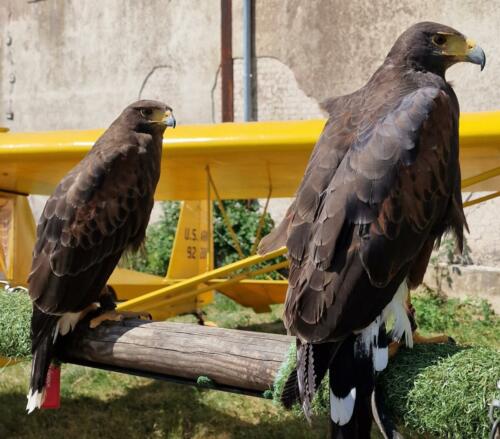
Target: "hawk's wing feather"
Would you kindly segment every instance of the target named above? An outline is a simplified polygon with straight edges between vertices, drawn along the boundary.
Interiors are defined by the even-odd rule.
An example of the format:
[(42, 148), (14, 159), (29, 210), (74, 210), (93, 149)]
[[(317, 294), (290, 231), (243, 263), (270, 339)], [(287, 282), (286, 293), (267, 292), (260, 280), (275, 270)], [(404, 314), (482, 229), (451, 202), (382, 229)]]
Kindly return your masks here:
[(122, 253), (130, 243), (138, 245), (144, 236), (144, 231), (149, 218), (149, 209), (144, 205), (153, 203), (150, 194), (155, 182), (148, 180), (150, 173), (139, 171), (137, 164), (146, 150), (137, 140), (118, 147), (95, 148), (64, 178), (48, 201), (40, 219), (37, 232), (38, 240), (35, 248), (32, 269), (30, 276), (30, 295), (40, 309), (46, 312), (61, 312), (81, 309), (81, 301), (92, 299), (88, 297), (80, 297), (79, 290), (85, 295), (91, 290), (97, 289), (94, 295), (99, 293)]
[(301, 222), (306, 225), (312, 223), (319, 206), (321, 195), (327, 187), (350, 145), (351, 135), (347, 128), (351, 123), (354, 111), (360, 103), (360, 97), (356, 94), (336, 98), (329, 101), (328, 108), (330, 116), (311, 154), (303, 179), (297, 192), (297, 197), (287, 211), (281, 223), (269, 234), (262, 239), (259, 245), (258, 253), (264, 254), (277, 249), (285, 245), (290, 234), (290, 228), (293, 221), (295, 228)]
[[(450, 219), (461, 204), (452, 202), (458, 179), (454, 173), (458, 166), (457, 131), (458, 107), (454, 98), (435, 86), (417, 89), (381, 106), (379, 112), (352, 116), (344, 121), (348, 125), (327, 126), (312, 156), (303, 182), (298, 191), (294, 211), (289, 214), (287, 245), (290, 259), (290, 280), (285, 309), (285, 323), (290, 330), (306, 341), (319, 341), (341, 337), (370, 323), (388, 302), (420, 253), (422, 245), (428, 238), (440, 236), (448, 226), (461, 230), (460, 220), (452, 224)], [(336, 131), (347, 134), (339, 143), (335, 142)], [(329, 176), (324, 169), (331, 163), (335, 164)]]

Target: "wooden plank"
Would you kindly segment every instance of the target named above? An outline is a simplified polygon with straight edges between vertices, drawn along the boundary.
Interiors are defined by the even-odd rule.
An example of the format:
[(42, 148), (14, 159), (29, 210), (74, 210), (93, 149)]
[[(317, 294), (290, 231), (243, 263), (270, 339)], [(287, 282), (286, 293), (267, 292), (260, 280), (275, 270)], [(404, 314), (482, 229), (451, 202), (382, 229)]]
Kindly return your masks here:
[(158, 378), (172, 379), (195, 384), (200, 376), (209, 377), (215, 387), (238, 392), (259, 394), (270, 388), (293, 340), (291, 336), (207, 327), (190, 324), (163, 322), (147, 322), (139, 320), (127, 320), (121, 323), (106, 323), (91, 331), (83, 324), (66, 340), (60, 350), (60, 358), (64, 361)]

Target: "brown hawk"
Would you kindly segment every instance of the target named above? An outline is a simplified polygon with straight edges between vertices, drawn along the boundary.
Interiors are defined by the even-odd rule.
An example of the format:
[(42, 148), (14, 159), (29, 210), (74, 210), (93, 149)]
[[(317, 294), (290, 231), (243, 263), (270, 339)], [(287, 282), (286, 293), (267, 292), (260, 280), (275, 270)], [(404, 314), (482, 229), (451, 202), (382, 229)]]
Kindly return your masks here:
[(129, 105), (97, 141), (85, 157), (60, 182), (46, 204), (38, 224), (37, 239), (33, 255), (32, 269), (29, 278), (29, 293), (33, 303), (31, 330), (33, 360), (27, 409), (28, 413), (42, 406), (47, 372), (52, 358), (54, 344), (58, 334), (66, 335), (87, 312), (110, 300), (103, 298), (107, 281), (125, 250), (136, 250), (143, 240), (154, 201), (153, 197), (160, 174), (163, 134), (167, 126), (175, 126), (171, 108), (161, 102), (142, 100)]
[(297, 369), (290, 376), (282, 396), (285, 406), (300, 398), (305, 414), (309, 414), (312, 397), (325, 374), (329, 370), (332, 429), (332, 437), (343, 438), (369, 437), (371, 424), (370, 402), (375, 372), (385, 369), (388, 355), (385, 323), (390, 315), (394, 316), (393, 339), (404, 337), (411, 346), (411, 327), (405, 306), (408, 289), (420, 285), (433, 247), (447, 230), (454, 232), (461, 250), (465, 223), (461, 198), (458, 136), (459, 104), (452, 88), (445, 78), (446, 69), (461, 60), (485, 66), (484, 50), (455, 30), (440, 24), (425, 22), (412, 26), (399, 37), (382, 64), (364, 87), (351, 94), (328, 100), (325, 107), (330, 116), (313, 151), (295, 199), (282, 223), (261, 242), (260, 252), (265, 253), (286, 244), (290, 261), (289, 285), (285, 302), (284, 321), (289, 333), (297, 337)]

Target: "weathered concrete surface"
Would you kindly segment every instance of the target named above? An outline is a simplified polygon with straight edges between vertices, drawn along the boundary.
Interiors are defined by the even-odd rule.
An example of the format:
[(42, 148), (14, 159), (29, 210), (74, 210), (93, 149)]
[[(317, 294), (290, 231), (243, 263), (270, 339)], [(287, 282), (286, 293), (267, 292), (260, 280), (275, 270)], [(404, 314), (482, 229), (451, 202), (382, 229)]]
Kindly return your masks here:
[[(125, 106), (139, 97), (163, 99), (173, 106), (179, 123), (220, 121), (220, 79), (218, 74), (220, 50), (220, 0), (47, 0), (30, 3), (18, 0), (0, 0), (0, 125), (20, 131), (106, 127)], [(424, 20), (443, 22), (456, 28), (478, 41), (488, 56), (487, 68), (481, 74), (477, 66), (463, 64), (452, 67), (448, 76), (453, 81), (463, 111), (474, 111), (500, 109), (500, 90), (498, 76), (500, 69), (498, 26), (500, 22), (500, 3), (496, 0), (424, 0), (378, 1), (354, 0), (255, 0), (255, 117), (260, 120), (275, 119), (316, 118), (321, 115), (318, 103), (328, 97), (348, 93), (362, 86), (382, 61), (397, 36), (411, 24)], [(470, 209), (467, 214), (471, 232), (469, 240), (475, 264), (500, 266), (500, 200), (495, 200)], [(235, 120), (242, 119), (242, 0), (233, 0), (233, 48), (235, 60)], [(284, 200), (272, 200), (283, 212), (288, 202)], [(13, 121), (6, 118), (12, 111)]]
[[(476, 265), (493, 266), (500, 268), (500, 198), (469, 207), (465, 209), (466, 216), (470, 229), (470, 233), (466, 234), (467, 243), (472, 251), (472, 259)], [(474, 197), (485, 195), (485, 192), (474, 193)]]
[[(443, 291), (447, 296), (456, 298), (473, 297), (486, 299), (492, 306), (496, 313), (500, 313), (500, 268), (474, 265), (468, 266), (449, 266), (452, 283), (450, 287), (445, 281), (441, 283)], [(425, 276), (424, 281), (430, 288), (435, 288), (437, 284), (435, 274), (432, 269), (428, 269)], [(441, 265), (442, 270), (447, 267)]]
[[(309, 119), (322, 118), (323, 114), (318, 102), (313, 98), (308, 97), (300, 87), (293, 72), (288, 66), (277, 59), (269, 57), (260, 57), (255, 60), (254, 85), (254, 100), (256, 104), (253, 111), (254, 120), (280, 120)], [(234, 121), (243, 121), (243, 64), (241, 59), (234, 59)], [(214, 93), (214, 122), (221, 122), (220, 75)]]
[[(328, 97), (348, 93), (362, 86), (381, 63), (399, 34), (418, 21), (435, 21), (449, 24), (479, 42), (489, 56), (487, 69), (480, 75), (477, 66), (461, 64), (452, 68), (448, 77), (455, 82), (455, 87), (464, 111), (476, 111), (500, 108), (500, 91), (497, 72), (500, 68), (500, 58), (493, 55), (500, 52), (500, 41), (496, 35), (500, 18), (500, 7), (498, 2), (493, 0), (472, 1), (466, 0), (443, 0), (439, 2), (428, 0), (404, 0), (396, 2), (389, 0), (381, 0), (370, 2), (363, 0), (319, 0), (306, 2), (299, 0), (256, 0), (256, 56), (275, 57), (290, 67), (306, 95), (320, 101)], [(241, 48), (240, 41), (234, 41), (235, 49)], [(235, 31), (235, 38), (239, 38), (241, 34)], [(241, 17), (236, 7), (236, 17)], [(242, 55), (235, 50), (236, 57)]]
[[(47, 0), (34, 3), (16, 0), (0, 0), (0, 126), (6, 126), (15, 131), (31, 131), (65, 129), (84, 129), (108, 126), (126, 105), (140, 98), (161, 99), (172, 106), (180, 123), (212, 122), (213, 118), (212, 89), (215, 85), (219, 63), (220, 41), (219, 26), (220, 18), (219, 1), (191, 0), (136, 0), (132, 2), (120, 0)], [(37, 219), (45, 201), (44, 197), (30, 197)], [(158, 212), (153, 211), (152, 219), (158, 218)], [(13, 120), (8, 119), (8, 113), (13, 113)]]
[[(139, 97), (162, 99), (173, 106), (177, 118), (184, 123), (211, 122), (211, 90), (214, 84), (219, 61), (220, 27), (219, 1), (189, 0), (136, 0), (132, 2), (120, 0), (49, 0), (33, 3), (15, 0), (2, 0), (0, 8), (1, 49), (0, 56), (0, 124), (15, 130), (39, 130), (71, 128), (94, 128), (107, 126), (125, 106)], [(14, 120), (7, 120), (6, 112), (14, 112)], [(13, 84), (8, 81), (11, 74), (16, 78)]]

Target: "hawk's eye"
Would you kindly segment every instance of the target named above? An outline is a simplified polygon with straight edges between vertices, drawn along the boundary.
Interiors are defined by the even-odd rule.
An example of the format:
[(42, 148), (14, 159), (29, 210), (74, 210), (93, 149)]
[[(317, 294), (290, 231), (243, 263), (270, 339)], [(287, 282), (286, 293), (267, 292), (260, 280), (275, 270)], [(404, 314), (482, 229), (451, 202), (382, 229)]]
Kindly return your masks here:
[(436, 45), (441, 46), (446, 43), (446, 37), (440, 34), (438, 34), (433, 37), (433, 41)]
[(148, 118), (152, 115), (153, 111), (152, 109), (141, 109), (141, 114), (143, 117)]

